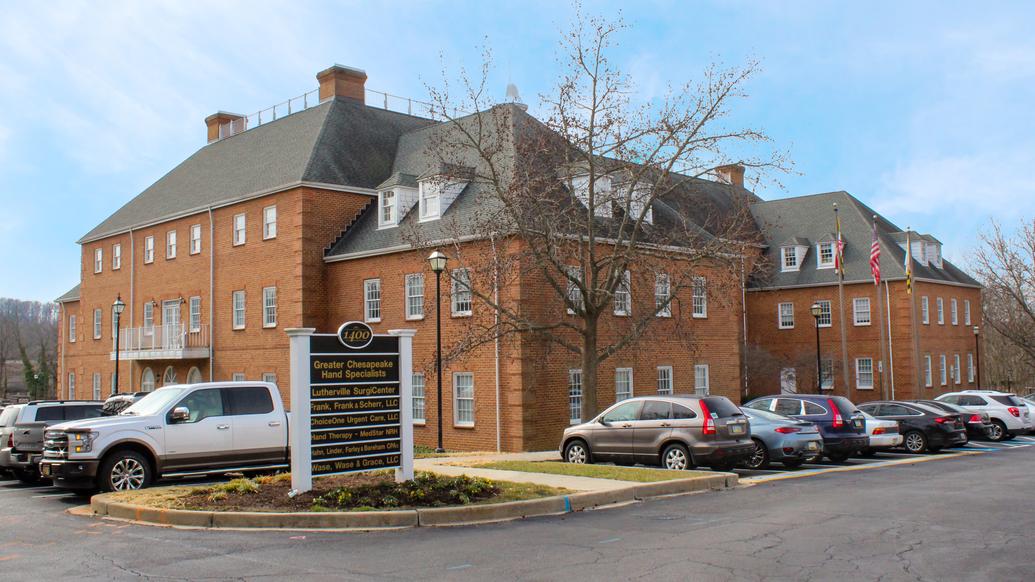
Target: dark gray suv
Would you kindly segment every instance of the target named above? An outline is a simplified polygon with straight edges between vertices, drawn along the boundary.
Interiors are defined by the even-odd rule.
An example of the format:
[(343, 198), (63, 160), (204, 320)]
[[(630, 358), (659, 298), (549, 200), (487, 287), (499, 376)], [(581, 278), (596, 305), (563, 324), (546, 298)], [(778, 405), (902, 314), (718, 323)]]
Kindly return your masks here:
[(590, 422), (569, 427), (564, 432), (560, 446), (563, 460), (573, 463), (590, 463), (596, 461), (609, 461), (621, 464), (638, 463), (660, 465), (669, 469), (688, 469), (700, 464), (719, 470), (729, 470), (737, 463), (750, 457), (754, 452), (748, 419), (738, 407), (723, 396), (655, 396), (628, 399), (611, 406)]

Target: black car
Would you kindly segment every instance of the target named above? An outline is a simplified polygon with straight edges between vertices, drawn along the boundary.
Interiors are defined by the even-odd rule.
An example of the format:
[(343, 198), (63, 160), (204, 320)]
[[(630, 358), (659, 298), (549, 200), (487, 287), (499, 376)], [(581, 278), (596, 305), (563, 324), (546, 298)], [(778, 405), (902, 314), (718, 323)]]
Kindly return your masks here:
[(964, 422), (968, 438), (971, 439), (988, 439), (992, 433), (994, 426), (988, 414), (969, 411), (957, 405), (946, 402), (933, 400), (917, 400), (912, 402), (922, 404), (943, 410), (949, 413), (955, 413), (960, 415)]
[(898, 421), (903, 438), (903, 448), (912, 453), (936, 452), (944, 447), (964, 444), (968, 441), (962, 414), (947, 411), (920, 403), (901, 401), (876, 401), (862, 404), (858, 408), (877, 418)]
[(842, 462), (868, 446), (869, 440), (865, 430), (865, 420), (853, 403), (846, 398), (838, 396), (782, 394), (754, 399), (743, 406), (748, 408), (771, 411), (789, 417), (814, 423), (819, 428), (823, 441), (823, 455), (835, 462)]

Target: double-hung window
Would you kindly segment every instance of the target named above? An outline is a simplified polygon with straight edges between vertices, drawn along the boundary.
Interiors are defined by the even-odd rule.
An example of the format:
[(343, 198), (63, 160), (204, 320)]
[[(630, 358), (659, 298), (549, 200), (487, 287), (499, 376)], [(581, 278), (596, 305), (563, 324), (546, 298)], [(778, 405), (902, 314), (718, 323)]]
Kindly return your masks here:
[(189, 254), (193, 255), (201, 253), (201, 224), (195, 224), (190, 227), (189, 234)]
[(921, 322), (926, 325), (930, 323), (929, 302), (929, 298), (926, 296), (921, 296)]
[(469, 316), (472, 312), (472, 296), (470, 274), (468, 269), (465, 268), (461, 269), (454, 269), (451, 273), (451, 312), (453, 316)]
[(699, 276), (693, 278), (692, 289), (692, 318), (707, 318), (707, 283), (705, 278)]
[(939, 325), (945, 325), (944, 308), (944, 303), (943, 298), (937, 296), (936, 301), (936, 305), (937, 321)]
[(101, 273), (103, 268), (103, 249), (98, 248), (95, 249), (94, 264), (94, 273)]
[(820, 327), (831, 327), (834, 323), (833, 311), (831, 308), (829, 299), (821, 299), (815, 303), (819, 306), (819, 316), (816, 320), (816, 324)]
[(782, 258), (782, 271), (795, 271), (799, 269), (797, 248), (792, 246), (790, 246), (781, 248)]
[(870, 298), (853, 298), (853, 307), (854, 325), (859, 326), (867, 326), (871, 324), (871, 313)]
[(962, 383), (961, 364), (961, 358), (960, 354), (956, 353), (953, 360), (953, 373), (955, 384), (959, 385)]
[(277, 326), (277, 287), (265, 287), (263, 290), (263, 328), (273, 328)]
[(115, 243), (112, 248), (112, 270), (119, 270), (121, 267), (121, 243)]
[(941, 354), (940, 357), (940, 384), (943, 386), (947, 385), (948, 381), (947, 368), (947, 358), (945, 354)]
[(710, 394), (710, 387), (709, 368), (708, 364), (696, 364), (694, 367), (694, 376), (695, 380), (694, 389), (696, 395), (703, 396)]
[(571, 424), (577, 424), (581, 422), (582, 390), (582, 369), (569, 369), (568, 377), (569, 381), (568, 387), (569, 389), (569, 419)]
[(412, 373), (412, 419), (414, 423), (421, 424), (425, 423), (426, 419), (425, 412), (425, 377), (423, 373)]
[(438, 219), (440, 214), (440, 201), (441, 183), (430, 181), (423, 181), (419, 183), (419, 217), (421, 221)]
[(576, 266), (566, 266), (567, 290), (567, 300), (568, 304), (565, 311), (569, 314), (576, 314), (576, 308), (580, 309), (584, 308), (583, 301), (582, 292), (579, 286), (582, 280), (582, 271), (580, 267)]
[(420, 273), (406, 275), (405, 280), (406, 310), (406, 320), (416, 320), (423, 319), (424, 315), (424, 275)]
[(613, 311), (615, 316), (628, 316), (631, 312), (631, 293), (630, 272), (627, 270), (623, 272), (620, 280), (615, 288), (613, 298)]
[(969, 326), (971, 325), (971, 308), (969, 300), (964, 300), (964, 325)]
[(199, 332), (201, 328), (201, 296), (194, 296), (189, 298), (189, 332)]
[(834, 253), (834, 242), (819, 242), (817, 250), (817, 268), (821, 269), (832, 268), (835, 266)]
[(277, 207), (274, 205), (263, 208), (263, 240), (273, 239), (277, 237)]
[(153, 333), (154, 323), (154, 310), (155, 304), (149, 301), (143, 305), (143, 309), (144, 331), (145, 335), (149, 335)]
[(236, 330), (244, 329), (246, 324), (245, 315), (245, 290), (239, 290), (232, 293), (232, 328)]
[(660, 395), (671, 395), (673, 392), (673, 368), (670, 366), (657, 366), (657, 393)]
[(68, 376), (68, 384), (67, 388), (68, 392), (68, 399), (75, 399), (75, 372), (70, 372)]
[(975, 376), (974, 357), (973, 353), (968, 353), (967, 358), (968, 374), (967, 372), (968, 383), (975, 383)]
[(367, 322), (381, 322), (381, 283), (380, 279), (369, 279), (364, 281), (364, 320)]
[(655, 291), (656, 317), (671, 317), (672, 313), (671, 304), (671, 287), (670, 278), (667, 273), (656, 273)]
[(246, 241), (246, 214), (241, 213), (233, 216), (232, 223), (232, 244), (235, 246), (243, 245)]
[(958, 303), (956, 298), (952, 298), (950, 301), (950, 318), (951, 324), (955, 326), (959, 324), (958, 313)]
[(465, 372), (458, 372), (453, 374), (454, 386), (454, 421), (457, 426), (473, 426), (475, 422), (474, 407), (474, 388), (473, 373)]
[(76, 327), (76, 315), (69, 315), (68, 334), (68, 341), (71, 343), (75, 343), (77, 334)]
[(873, 362), (872, 358), (856, 358), (856, 375), (857, 389), (873, 389), (874, 385), (874, 377)]
[(92, 378), (93, 382), (92, 389), (92, 396), (94, 400), (101, 400), (102, 380), (102, 376), (100, 372), (95, 372)]
[(929, 388), (933, 386), (933, 382), (932, 359), (930, 354), (924, 354), (924, 377), (925, 387)]
[(633, 394), (633, 372), (632, 368), (617, 368), (615, 371), (615, 386), (616, 402), (631, 398)]
[(790, 329), (794, 327), (794, 304), (789, 302), (787, 302), (778, 304), (778, 329)]
[(174, 230), (167, 232), (166, 249), (166, 259), (175, 259), (177, 252), (177, 232)]
[(395, 226), (397, 223), (397, 197), (395, 191), (389, 190), (380, 193), (380, 198), (379, 227), (386, 227)]
[(833, 390), (834, 386), (834, 378), (833, 359), (822, 359), (820, 368), (821, 378), (821, 390)]
[(94, 320), (93, 339), (100, 339), (102, 336), (102, 323), (103, 313), (102, 309), (98, 308), (94, 310)]
[(153, 263), (154, 259), (154, 238), (152, 234), (144, 238), (144, 263), (147, 264)]

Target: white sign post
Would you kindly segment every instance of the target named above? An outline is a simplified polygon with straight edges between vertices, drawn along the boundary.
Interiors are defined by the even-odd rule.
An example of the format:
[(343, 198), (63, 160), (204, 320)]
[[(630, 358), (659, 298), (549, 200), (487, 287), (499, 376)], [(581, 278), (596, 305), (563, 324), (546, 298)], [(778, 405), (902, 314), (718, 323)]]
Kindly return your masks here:
[(290, 341), (291, 419), (290, 430), (292, 493), (296, 494), (312, 490), (312, 477), (393, 468), (398, 482), (413, 479), (412, 382), (412, 339), (417, 331), (410, 329), (390, 330), (388, 335), (375, 335), (364, 322), (347, 322), (341, 326), (336, 334), (316, 333), (311, 327), (286, 329)]

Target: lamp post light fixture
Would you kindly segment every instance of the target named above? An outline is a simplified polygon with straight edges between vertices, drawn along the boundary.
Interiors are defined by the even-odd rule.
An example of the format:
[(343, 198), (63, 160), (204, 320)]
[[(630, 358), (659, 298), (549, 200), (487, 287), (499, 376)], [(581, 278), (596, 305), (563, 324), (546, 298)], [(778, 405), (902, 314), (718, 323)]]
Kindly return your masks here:
[(440, 286), (441, 274), (446, 268), (448, 257), (437, 249), (427, 259), (431, 269), (435, 273), (436, 279), (436, 369), (437, 391), (437, 443), (436, 452), (440, 453), (444, 452), (443, 441), (443, 431), (442, 360), (441, 337), (441, 290)]
[(125, 309), (126, 305), (121, 299), (121, 295), (117, 293), (117, 297), (112, 306), (114, 317), (115, 336), (114, 338), (115, 360), (115, 368), (113, 380), (112, 395), (117, 394), (119, 390), (119, 366), (120, 350), (119, 346), (120, 332), (120, 319), (121, 315)]
[(822, 373), (821, 352), (819, 327), (819, 319), (822, 314), (822, 308), (818, 302), (811, 304), (810, 311), (814, 318), (815, 322), (816, 344), (816, 357), (817, 371), (816, 394), (822, 394)]
[(980, 356), (979, 327), (976, 325), (972, 328), (975, 339), (976, 380), (976, 388), (981, 389), (981, 379), (980, 372), (981, 368), (980, 363)]

